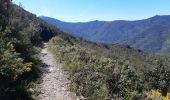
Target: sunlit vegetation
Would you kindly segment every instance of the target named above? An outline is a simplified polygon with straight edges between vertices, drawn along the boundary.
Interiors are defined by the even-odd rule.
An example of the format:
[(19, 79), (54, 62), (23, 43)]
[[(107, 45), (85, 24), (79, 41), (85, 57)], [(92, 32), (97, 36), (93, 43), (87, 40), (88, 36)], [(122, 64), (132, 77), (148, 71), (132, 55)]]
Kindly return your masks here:
[(164, 98), (169, 98), (165, 95), (169, 95), (166, 93), (170, 92), (170, 67), (169, 63), (170, 59), (163, 57), (154, 55), (150, 55), (142, 52), (138, 50), (133, 49), (128, 46), (124, 46), (114, 45), (111, 46), (103, 44), (97, 44), (84, 41), (80, 40), (76, 40), (72, 38), (60, 36), (56, 36), (50, 40), (49, 49), (52, 53), (58, 62), (62, 64), (63, 69), (67, 71), (70, 75), (70, 79), (72, 83), (71, 90), (75, 92), (79, 95), (82, 95), (89, 100), (113, 100), (117, 99), (128, 100), (140, 100), (147, 99), (146, 95), (146, 91), (157, 90), (159, 90), (160, 95)]
[(158, 91), (153, 90), (151, 91), (147, 93), (146, 92), (147, 98), (147, 99), (152, 100), (170, 100), (170, 93), (166, 93), (168, 94), (165, 96), (164, 96)]

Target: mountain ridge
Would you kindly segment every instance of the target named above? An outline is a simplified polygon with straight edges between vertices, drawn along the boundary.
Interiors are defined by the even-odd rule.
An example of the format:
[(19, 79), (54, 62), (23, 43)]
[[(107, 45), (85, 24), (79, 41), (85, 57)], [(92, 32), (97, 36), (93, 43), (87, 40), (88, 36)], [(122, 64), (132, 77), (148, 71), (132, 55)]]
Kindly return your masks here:
[[(156, 34), (163, 35), (167, 35), (167, 37), (164, 37), (163, 40), (168, 41), (170, 33), (169, 35), (170, 32), (168, 31), (170, 27), (170, 15), (160, 15), (162, 16), (157, 15), (150, 18), (145, 19), (141, 20), (129, 21), (118, 20), (114, 21), (95, 21), (87, 22), (83, 23), (83, 22), (74, 23), (64, 22), (57, 20), (53, 19), (55, 18), (45, 17), (39, 17), (48, 23), (53, 25), (57, 27), (75, 37), (82, 38), (89, 41), (102, 43), (111, 44), (126, 44), (136, 48), (142, 49), (148, 51), (159, 53), (166, 54), (170, 55), (170, 53), (163, 45), (166, 45), (164, 44), (162, 44), (161, 49), (160, 46), (155, 43), (159, 38), (157, 36), (157, 40), (156, 38)], [(143, 39), (145, 39), (145, 42), (150, 46), (142, 46), (136, 44), (142, 44), (137, 42), (144, 41)], [(152, 51), (148, 48), (152, 47), (150, 48), (155, 47), (160, 49), (154, 49)], [(157, 29), (158, 28), (160, 28), (161, 31), (153, 31)], [(166, 43), (168, 44), (167, 47), (169, 47), (169, 43)], [(167, 27), (168, 28), (163, 28), (163, 27)], [(139, 38), (139, 37), (143, 37), (144, 38)], [(155, 40), (151, 43), (152, 40)], [(151, 38), (155, 37), (154, 39)], [(152, 33), (152, 37), (151, 36)]]
[(44, 15), (40, 16), (37, 16), (42, 19), (45, 18), (49, 18), (57, 20), (61, 22), (70, 23), (86, 23), (99, 21), (97, 22), (111, 22), (122, 21), (127, 22), (125, 21), (130, 22), (132, 22), (145, 20), (159, 17), (170, 17), (170, 15), (156, 15), (146, 18), (139, 19), (133, 20), (127, 20), (129, 19), (123, 20), (124, 19), (120, 20), (119, 19), (115, 20), (109, 20), (111, 21), (103, 20), (98, 20), (84, 21), (81, 22), (81, 21), (74, 22), (61, 20), (53, 17), (47, 16), (42, 16)]

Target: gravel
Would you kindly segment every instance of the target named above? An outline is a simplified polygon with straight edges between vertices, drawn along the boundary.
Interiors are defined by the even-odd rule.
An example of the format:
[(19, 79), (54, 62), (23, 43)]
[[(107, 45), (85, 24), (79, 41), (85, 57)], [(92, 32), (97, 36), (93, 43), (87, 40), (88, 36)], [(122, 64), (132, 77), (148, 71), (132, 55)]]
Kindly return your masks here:
[(46, 64), (46, 66), (43, 66), (42, 69), (43, 73), (41, 77), (41, 81), (42, 80), (38, 87), (40, 92), (39, 97), (38, 95), (39, 100), (79, 100), (75, 93), (69, 91), (69, 86), (70, 82), (68, 78), (68, 75), (61, 69), (59, 64), (54, 60), (52, 55), (47, 51), (47, 46), (45, 46), (45, 47), (41, 52), (40, 57), (44, 64)]

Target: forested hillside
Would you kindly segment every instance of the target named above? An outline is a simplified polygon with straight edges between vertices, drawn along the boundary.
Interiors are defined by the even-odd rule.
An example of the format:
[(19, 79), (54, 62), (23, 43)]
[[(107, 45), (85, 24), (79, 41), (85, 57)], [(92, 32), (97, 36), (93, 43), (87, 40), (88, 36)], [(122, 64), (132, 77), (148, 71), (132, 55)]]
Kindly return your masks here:
[(39, 47), (43, 46), (43, 41), (48, 41), (48, 39), (52, 37), (55, 34), (62, 33), (61, 31), (56, 28), (54, 28), (46, 23), (40, 19), (36, 17), (36, 15), (29, 13), (19, 6), (12, 4), (11, 0), (0, 0), (0, 99), (3, 100), (29, 100), (33, 98), (34, 97), (30, 97), (37, 94), (36, 93), (33, 87), (38, 78), (39, 68), (41, 66), (41, 62), (38, 57), (38, 54), (41, 48)]
[(170, 47), (169, 43), (170, 35), (170, 15), (160, 16), (156, 16), (147, 19), (132, 21), (125, 21), (121, 20), (113, 21), (95, 21), (78, 23), (74, 23), (59, 21), (59, 20), (48, 17), (39, 17), (42, 19), (46, 21), (50, 24), (54, 25), (59, 28), (66, 32), (67, 32), (76, 37), (80, 37), (87, 40), (100, 43), (115, 44), (115, 43), (122, 44), (127, 44), (133, 47), (144, 50), (150, 52), (159, 53), (167, 55), (170, 55), (169, 47)]

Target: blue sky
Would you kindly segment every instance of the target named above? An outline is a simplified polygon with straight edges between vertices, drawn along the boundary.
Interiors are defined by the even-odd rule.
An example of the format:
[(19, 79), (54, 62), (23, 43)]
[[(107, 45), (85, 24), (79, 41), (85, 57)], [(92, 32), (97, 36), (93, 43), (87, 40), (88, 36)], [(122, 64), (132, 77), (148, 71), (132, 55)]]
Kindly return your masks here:
[(170, 0), (12, 0), (17, 4), (19, 4), (19, 1), (25, 9), (37, 15), (38, 16), (47, 16), (55, 18), (63, 21), (72, 22), (83, 22), (95, 20), (103, 20), (107, 21), (120, 20), (135, 20), (144, 19), (157, 15), (170, 15)]

